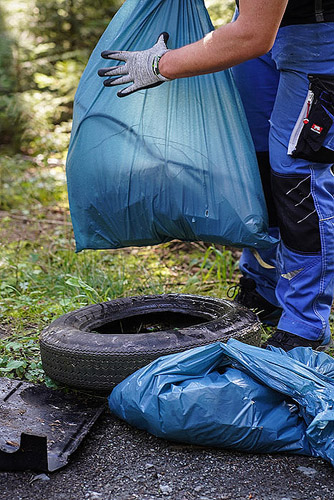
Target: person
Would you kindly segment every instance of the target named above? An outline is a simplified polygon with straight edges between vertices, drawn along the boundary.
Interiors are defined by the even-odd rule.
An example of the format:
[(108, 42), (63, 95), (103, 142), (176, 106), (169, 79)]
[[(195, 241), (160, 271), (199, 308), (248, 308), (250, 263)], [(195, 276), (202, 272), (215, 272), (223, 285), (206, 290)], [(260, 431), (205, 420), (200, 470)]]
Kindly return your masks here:
[(270, 233), (279, 238), (277, 245), (266, 251), (244, 250), (240, 263), (243, 275), (235, 300), (251, 308), (258, 308), (260, 317), (271, 321), (279, 317), (277, 329), (265, 343), (287, 350), (300, 346), (324, 349), (330, 345), (330, 327), (329, 320), (334, 292), (334, 21), (334, 0), (240, 0), (236, 14), (232, 22), (213, 31), (197, 42), (172, 50), (167, 49), (168, 34), (162, 32), (153, 48), (144, 51), (124, 52), (107, 50), (101, 53), (103, 58), (124, 61), (124, 65), (99, 70), (99, 76), (108, 77), (103, 83), (106, 87), (130, 83), (118, 92), (118, 96), (124, 97), (138, 90), (158, 85), (170, 80), (220, 71), (231, 68), (242, 99), (256, 150), (269, 216)]

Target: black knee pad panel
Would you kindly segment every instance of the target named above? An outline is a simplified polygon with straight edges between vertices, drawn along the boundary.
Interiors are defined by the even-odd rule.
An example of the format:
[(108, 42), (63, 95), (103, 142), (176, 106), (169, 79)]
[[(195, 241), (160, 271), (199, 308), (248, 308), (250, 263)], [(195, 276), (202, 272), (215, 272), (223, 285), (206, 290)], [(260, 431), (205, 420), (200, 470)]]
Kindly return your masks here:
[(260, 173), (263, 190), (267, 207), (269, 222), (269, 227), (278, 227), (278, 223), (275, 204), (273, 199), (271, 183), (271, 170), (269, 156), (269, 150), (264, 152), (256, 152), (257, 159)]
[(313, 254), (321, 252), (321, 244), (319, 226), (319, 218), (315, 206), (313, 197), (311, 191), (311, 175), (299, 176), (301, 175), (281, 175), (272, 171), (272, 190), (275, 202), (278, 220), (282, 240), (286, 246), (295, 251), (303, 253)]

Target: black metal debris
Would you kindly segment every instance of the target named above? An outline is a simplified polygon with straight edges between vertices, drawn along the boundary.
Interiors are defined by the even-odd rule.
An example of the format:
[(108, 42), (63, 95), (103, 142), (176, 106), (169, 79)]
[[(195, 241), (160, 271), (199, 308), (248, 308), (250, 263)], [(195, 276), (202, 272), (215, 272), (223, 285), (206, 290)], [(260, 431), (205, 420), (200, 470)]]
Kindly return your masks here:
[(53, 471), (66, 465), (70, 456), (77, 448), (94, 423), (106, 407), (106, 400), (92, 396), (50, 389), (44, 386), (0, 377), (0, 471), (24, 470)]

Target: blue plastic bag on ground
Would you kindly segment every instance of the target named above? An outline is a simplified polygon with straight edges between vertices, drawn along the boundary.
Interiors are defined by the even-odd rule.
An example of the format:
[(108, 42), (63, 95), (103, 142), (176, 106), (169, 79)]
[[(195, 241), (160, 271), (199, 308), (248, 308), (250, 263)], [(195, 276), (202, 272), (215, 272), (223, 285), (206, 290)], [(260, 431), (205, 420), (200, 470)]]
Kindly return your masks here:
[(67, 174), (70, 208), (78, 252), (86, 247), (95, 249), (150, 245), (176, 239), (192, 241), (200, 240), (247, 247), (269, 247), (273, 240), (267, 235), (267, 214), (254, 150), (241, 102), (229, 71), (169, 82), (150, 90), (137, 92), (122, 99), (118, 98), (114, 88), (105, 88), (97, 74), (98, 69), (109, 64), (99, 56), (103, 50), (143, 50), (153, 45), (162, 31), (170, 32), (168, 48), (175, 48), (197, 40), (214, 28), (202, 0), (126, 0), (99, 41), (82, 76), (75, 98), (73, 126), (67, 162)]
[(287, 353), (279, 349), (266, 350), (244, 344), (235, 340), (229, 340), (227, 344), (217, 343), (160, 358), (135, 373), (116, 386), (109, 398), (109, 405), (112, 413), (128, 422), (157, 436), (176, 441), (227, 448), (255, 453), (262, 452), (286, 452), (321, 457), (334, 464), (333, 422), (334, 382), (334, 359), (323, 353), (318, 353), (309, 348), (297, 348)]

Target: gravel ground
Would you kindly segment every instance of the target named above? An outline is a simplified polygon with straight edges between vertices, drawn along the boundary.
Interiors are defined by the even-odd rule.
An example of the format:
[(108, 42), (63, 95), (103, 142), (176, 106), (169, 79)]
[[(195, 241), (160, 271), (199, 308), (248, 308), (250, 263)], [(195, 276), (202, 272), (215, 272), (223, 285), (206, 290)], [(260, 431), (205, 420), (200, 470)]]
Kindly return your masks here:
[(144, 432), (133, 428), (106, 412), (95, 425), (65, 468), (50, 474), (38, 474), (30, 472), (0, 473), (0, 500), (7, 500), (154, 500), (334, 500), (334, 472), (331, 466), (322, 460), (305, 457), (282, 455), (251, 455), (217, 449), (181, 445), (158, 439)]

